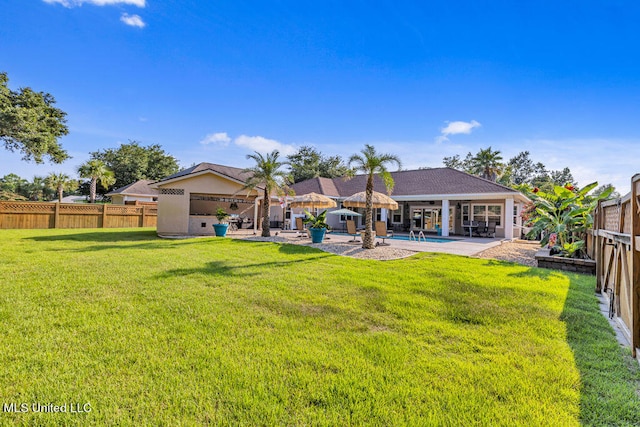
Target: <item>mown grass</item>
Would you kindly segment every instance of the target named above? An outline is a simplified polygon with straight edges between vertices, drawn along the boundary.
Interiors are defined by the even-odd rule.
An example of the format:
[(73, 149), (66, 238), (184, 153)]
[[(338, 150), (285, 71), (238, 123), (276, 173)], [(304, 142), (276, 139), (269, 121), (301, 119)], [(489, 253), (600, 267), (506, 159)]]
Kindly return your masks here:
[(0, 360), (0, 403), (91, 403), (90, 413), (0, 413), (1, 424), (60, 425), (522, 425), (640, 425), (640, 400), (636, 392), (640, 373), (617, 344), (607, 322), (597, 311), (593, 278), (524, 267), (508, 263), (444, 255), (422, 254), (403, 260), (383, 262), (343, 258), (305, 247), (224, 239), (160, 240), (152, 230), (36, 230), (0, 232), (0, 326), (2, 333)]

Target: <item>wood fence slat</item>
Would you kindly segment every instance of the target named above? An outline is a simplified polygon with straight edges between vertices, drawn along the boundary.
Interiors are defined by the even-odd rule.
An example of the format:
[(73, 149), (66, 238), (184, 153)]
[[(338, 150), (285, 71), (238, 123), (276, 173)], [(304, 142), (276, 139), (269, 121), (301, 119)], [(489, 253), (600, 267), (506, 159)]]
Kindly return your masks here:
[(634, 357), (640, 357), (640, 289), (640, 174), (636, 174), (631, 180), (631, 192), (623, 197), (598, 203), (595, 213), (593, 236), (596, 253), (596, 267), (597, 271), (596, 292), (602, 292), (612, 288), (615, 300), (612, 314), (625, 325), (628, 331)]
[(0, 229), (31, 229), (54, 228), (97, 228), (104, 227), (109, 228), (152, 226), (157, 225), (157, 207), (151, 205), (137, 206), (78, 204), (68, 203), (28, 202), (0, 201)]
[(631, 329), (632, 352), (634, 357), (637, 357), (637, 350), (640, 345), (640, 251), (637, 245), (640, 234), (640, 215), (639, 217), (640, 207), (638, 201), (638, 186), (640, 179), (640, 175), (635, 175), (631, 180), (631, 195), (630, 199), (631, 223), (631, 257), (632, 261), (631, 270), (631, 299), (630, 303), (631, 311)]

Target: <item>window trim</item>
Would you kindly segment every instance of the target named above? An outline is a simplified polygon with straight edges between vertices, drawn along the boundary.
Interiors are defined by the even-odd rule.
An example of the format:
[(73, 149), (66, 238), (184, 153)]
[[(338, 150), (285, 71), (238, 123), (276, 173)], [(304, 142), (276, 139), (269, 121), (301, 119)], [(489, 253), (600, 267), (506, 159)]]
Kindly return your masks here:
[(495, 217), (497, 215), (490, 215), (489, 208), (491, 206), (497, 206), (500, 210), (499, 218), (500, 224), (496, 224), (497, 227), (504, 227), (504, 205), (499, 203), (472, 203), (470, 206), (469, 216), (471, 221), (476, 221), (475, 219), (474, 208), (477, 206), (484, 206), (484, 219), (480, 221), (489, 222), (489, 216)]

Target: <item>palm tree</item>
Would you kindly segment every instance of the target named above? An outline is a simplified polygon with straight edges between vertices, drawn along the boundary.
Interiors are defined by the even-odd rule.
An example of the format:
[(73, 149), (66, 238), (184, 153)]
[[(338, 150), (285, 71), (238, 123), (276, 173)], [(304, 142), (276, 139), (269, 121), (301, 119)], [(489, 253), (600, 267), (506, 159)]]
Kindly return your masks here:
[(90, 203), (95, 203), (97, 182), (100, 179), (101, 184), (105, 189), (114, 184), (115, 180), (114, 174), (106, 165), (103, 161), (94, 159), (86, 162), (78, 168), (78, 173), (81, 178), (86, 178), (91, 180), (90, 187)]
[(374, 181), (374, 176), (379, 175), (382, 179), (389, 194), (390, 194), (394, 186), (394, 181), (386, 166), (389, 163), (396, 163), (399, 170), (401, 167), (401, 161), (397, 156), (390, 154), (378, 154), (373, 146), (366, 144), (364, 149), (360, 151), (363, 155), (355, 154), (350, 157), (347, 165), (356, 172), (362, 172), (367, 175), (365, 211), (365, 233), (362, 247), (366, 249), (371, 249), (375, 248), (373, 236), (372, 217), (372, 201)]
[(44, 198), (45, 183), (45, 179), (42, 177), (34, 176), (33, 181), (28, 184), (28, 194), (29, 200), (34, 201), (39, 201)]
[(61, 173), (56, 174), (52, 172), (45, 178), (45, 184), (48, 188), (57, 192), (59, 202), (62, 202), (63, 196), (63, 191), (73, 191), (77, 188), (78, 184), (76, 180), (71, 179), (68, 175)]
[(486, 179), (491, 180), (495, 182), (506, 166), (502, 162), (503, 159), (499, 151), (492, 151), (491, 147), (485, 149), (481, 149), (471, 160), (471, 169), (472, 173), (479, 175)]
[(280, 170), (279, 168), (289, 163), (278, 161), (279, 152), (275, 149), (273, 152), (266, 154), (266, 157), (257, 152), (247, 155), (247, 159), (251, 159), (255, 161), (255, 166), (243, 170), (243, 172), (252, 174), (245, 184), (244, 189), (253, 190), (260, 187), (263, 187), (263, 194), (262, 237), (270, 237), (270, 224), (269, 220), (270, 200), (271, 195), (276, 194), (281, 195), (286, 192), (286, 184), (289, 177), (288, 173)]

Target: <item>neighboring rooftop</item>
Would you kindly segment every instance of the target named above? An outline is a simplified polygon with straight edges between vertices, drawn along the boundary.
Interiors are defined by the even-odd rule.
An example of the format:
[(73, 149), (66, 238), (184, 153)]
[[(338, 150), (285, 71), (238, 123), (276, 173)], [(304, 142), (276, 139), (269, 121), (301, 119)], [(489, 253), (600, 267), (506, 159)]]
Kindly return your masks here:
[(149, 195), (158, 196), (158, 190), (149, 186), (156, 181), (150, 180), (140, 180), (131, 184), (121, 187), (110, 192), (105, 195), (109, 196), (118, 194), (131, 195)]

